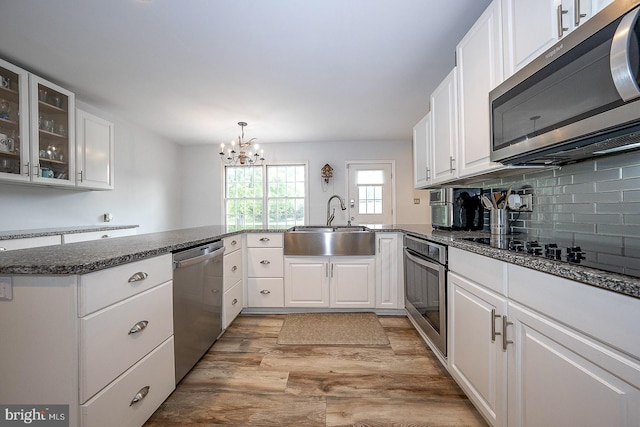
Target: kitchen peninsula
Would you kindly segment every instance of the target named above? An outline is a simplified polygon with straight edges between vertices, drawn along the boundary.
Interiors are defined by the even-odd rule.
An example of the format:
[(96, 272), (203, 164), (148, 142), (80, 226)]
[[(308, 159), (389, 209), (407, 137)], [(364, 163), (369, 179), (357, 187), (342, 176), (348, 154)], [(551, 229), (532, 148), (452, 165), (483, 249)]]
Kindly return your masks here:
[[(229, 231), (218, 225), (93, 241), (0, 252), (0, 280), (4, 283), (0, 306), (0, 323), (22, 325), (0, 330), (0, 340), (12, 344), (2, 347), (0, 381), (14, 386), (0, 390), (0, 401), (69, 404), (70, 426), (100, 425), (99, 419), (115, 420), (125, 425), (141, 425), (174, 389), (171, 301), (172, 279), (171, 252), (217, 240), (238, 242), (244, 251), (243, 242), (256, 233), (268, 240), (270, 235), (280, 235), (284, 229)], [(558, 420), (587, 399), (594, 400), (593, 410), (611, 417), (626, 417), (635, 405), (620, 405), (620, 401), (637, 401), (640, 395), (640, 351), (635, 325), (640, 323), (640, 279), (511, 251), (467, 240), (487, 236), (480, 232), (438, 232), (425, 225), (371, 226), (378, 238), (411, 235), (449, 245), (449, 356), (441, 361), (481, 413), (492, 425), (503, 425), (505, 417), (524, 417), (522, 407), (535, 408), (537, 403), (528, 399), (532, 393), (557, 389), (571, 398)], [(536, 361), (543, 356), (545, 367), (563, 369), (571, 378), (568, 382), (541, 370)], [(494, 323), (494, 332), (502, 337), (490, 340), (489, 315), (503, 319)], [(479, 379), (478, 372), (489, 369), (497, 375), (487, 383)], [(467, 337), (488, 338), (479, 348)], [(401, 251), (396, 251), (396, 266), (402, 266)], [(251, 313), (250, 299), (244, 299), (243, 307)], [(275, 312), (287, 312), (285, 305), (271, 308)], [(146, 322), (144, 327), (130, 328), (137, 321)], [(493, 311), (487, 309), (487, 301), (494, 301)], [(507, 387), (513, 398), (507, 402)], [(393, 285), (403, 288), (400, 279)], [(384, 314), (377, 304), (374, 310)]]

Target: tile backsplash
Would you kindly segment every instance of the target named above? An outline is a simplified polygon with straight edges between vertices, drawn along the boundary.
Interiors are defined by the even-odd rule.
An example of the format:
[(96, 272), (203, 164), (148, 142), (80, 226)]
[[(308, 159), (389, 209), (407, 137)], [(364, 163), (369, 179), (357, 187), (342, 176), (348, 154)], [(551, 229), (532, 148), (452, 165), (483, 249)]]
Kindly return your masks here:
[(525, 233), (528, 238), (566, 242), (596, 253), (599, 260), (620, 267), (620, 272), (630, 266), (629, 258), (637, 258), (636, 268), (640, 271), (640, 150), (629, 153), (577, 163), (556, 169), (540, 171), (483, 182), (482, 187), (486, 189), (505, 190), (510, 186), (520, 194), (533, 194), (533, 212), (511, 213), (510, 218), (513, 233)]

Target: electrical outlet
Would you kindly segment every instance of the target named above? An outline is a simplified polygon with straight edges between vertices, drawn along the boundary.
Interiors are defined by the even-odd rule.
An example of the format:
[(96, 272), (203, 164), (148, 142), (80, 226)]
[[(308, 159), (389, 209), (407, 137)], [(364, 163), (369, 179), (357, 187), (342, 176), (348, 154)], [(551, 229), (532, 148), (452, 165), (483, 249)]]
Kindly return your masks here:
[(113, 219), (113, 215), (110, 213), (105, 213), (103, 216), (103, 221), (105, 222), (109, 222)]
[(533, 195), (531, 194), (523, 194), (525, 195), (520, 195), (521, 204), (521, 208), (519, 210), (522, 212), (532, 212), (533, 210), (533, 201), (532, 203)]
[(420, 198), (414, 198), (413, 201), (415, 205), (420, 204)]
[(11, 300), (13, 299), (12, 290), (12, 278), (9, 276), (0, 276), (0, 300)]

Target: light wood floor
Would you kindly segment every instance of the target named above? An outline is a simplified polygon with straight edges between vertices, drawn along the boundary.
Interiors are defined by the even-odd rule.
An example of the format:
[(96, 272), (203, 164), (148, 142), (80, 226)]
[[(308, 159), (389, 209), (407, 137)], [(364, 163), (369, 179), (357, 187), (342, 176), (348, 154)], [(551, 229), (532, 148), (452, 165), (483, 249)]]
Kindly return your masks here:
[(486, 426), (484, 421), (420, 337), (406, 318), (379, 316), (390, 342), (389, 346), (300, 346), (278, 345), (276, 341), (285, 315), (240, 315), (144, 426), (150, 427), (188, 425), (271, 426)]

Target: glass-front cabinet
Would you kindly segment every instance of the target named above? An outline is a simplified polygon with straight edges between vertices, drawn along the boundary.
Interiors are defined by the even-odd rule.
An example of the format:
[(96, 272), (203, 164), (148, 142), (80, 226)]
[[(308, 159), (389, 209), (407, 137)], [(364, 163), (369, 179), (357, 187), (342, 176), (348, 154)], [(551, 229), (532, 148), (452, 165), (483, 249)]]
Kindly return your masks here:
[(31, 74), (29, 80), (30, 117), (31, 155), (31, 169), (30, 174), (33, 182), (59, 186), (64, 185), (75, 186), (75, 99), (74, 94), (65, 89)]
[(0, 59), (0, 176), (3, 180), (22, 181), (30, 181), (28, 165), (29, 161), (29, 131), (28, 108), (28, 72)]
[(75, 95), (69, 91), (32, 74), (3, 60), (0, 60), (0, 180), (7, 181), (28, 182), (56, 186), (75, 186)]

